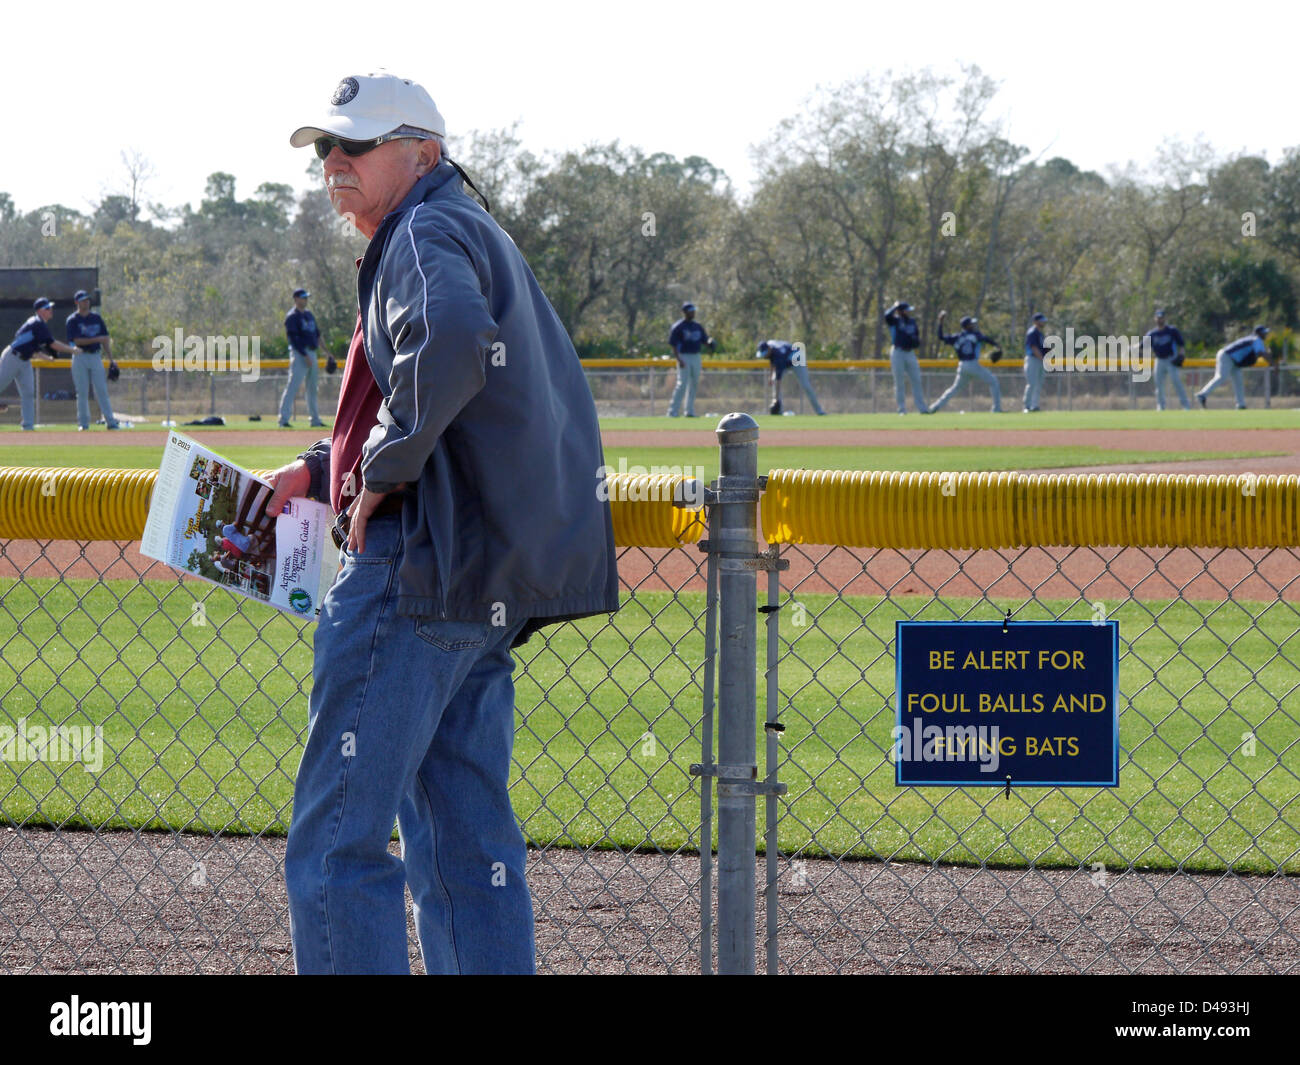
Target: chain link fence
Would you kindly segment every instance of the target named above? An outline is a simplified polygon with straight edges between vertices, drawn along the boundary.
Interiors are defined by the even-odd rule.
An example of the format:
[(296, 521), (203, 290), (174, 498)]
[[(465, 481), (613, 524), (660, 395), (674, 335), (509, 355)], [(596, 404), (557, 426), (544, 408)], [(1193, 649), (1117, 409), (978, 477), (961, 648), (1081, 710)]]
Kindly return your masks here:
[[(725, 461), (704, 512), (687, 511), (653, 493), (614, 495), (623, 607), (616, 615), (546, 629), (518, 652), (513, 799), (529, 848), (541, 972), (696, 972), (735, 965), (734, 908), (739, 883), (758, 924), (741, 946), (751, 966), (775, 972), (1296, 972), (1300, 965), (1300, 519), (1296, 478), (1260, 478), (1247, 496), (1236, 478), (962, 476), (948, 516), (936, 475), (801, 475), (768, 479), (760, 504), (768, 552), (754, 538), (761, 481), (737, 482)], [(282, 851), (311, 683), (311, 625), (150, 562), (127, 539), (31, 539), (34, 518), (9, 470), (0, 477), (0, 597), (0, 969), (9, 972), (283, 972), (292, 970)], [(892, 774), (895, 621), (1088, 619), (1101, 613), (1120, 622), (1120, 788), (897, 788)], [(112, 470), (55, 477), (51, 504), (103, 514), (115, 489)], [(730, 534), (720, 516), (728, 505), (741, 522)], [(748, 762), (752, 785), (735, 783)]]

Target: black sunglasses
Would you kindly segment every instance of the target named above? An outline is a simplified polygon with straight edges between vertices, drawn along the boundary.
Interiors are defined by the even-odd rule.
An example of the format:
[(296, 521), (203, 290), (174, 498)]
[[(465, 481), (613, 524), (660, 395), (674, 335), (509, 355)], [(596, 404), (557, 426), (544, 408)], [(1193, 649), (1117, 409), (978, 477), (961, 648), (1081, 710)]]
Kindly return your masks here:
[(353, 157), (364, 155), (386, 142), (401, 139), (421, 139), (409, 133), (389, 133), (370, 140), (350, 140), (332, 136), (321, 136), (314, 141), (315, 152), (321, 160), (325, 160), (336, 145), (346, 156)]

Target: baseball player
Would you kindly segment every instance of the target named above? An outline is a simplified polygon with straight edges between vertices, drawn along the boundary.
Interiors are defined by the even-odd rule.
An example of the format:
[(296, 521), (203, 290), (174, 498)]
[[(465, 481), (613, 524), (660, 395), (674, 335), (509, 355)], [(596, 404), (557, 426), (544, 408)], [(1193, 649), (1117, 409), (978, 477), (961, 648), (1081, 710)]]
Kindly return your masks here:
[(933, 411), (922, 396), (922, 381), (917, 352), (920, 346), (919, 325), (911, 315), (912, 306), (904, 301), (897, 301), (884, 313), (884, 321), (891, 334), (890, 364), (895, 386), (897, 408), (900, 415), (905, 414), (905, 379), (911, 382), (914, 403), (921, 414), (928, 414)]
[(1173, 381), (1180, 403), (1184, 410), (1191, 410), (1190, 402), (1181, 379), (1180, 367), (1185, 355), (1185, 344), (1179, 329), (1166, 324), (1166, 311), (1158, 308), (1155, 312), (1155, 327), (1144, 335), (1150, 339), (1152, 351), (1156, 357), (1155, 376), (1155, 389), (1157, 409), (1162, 411), (1166, 409), (1165, 386), (1167, 379)]
[(1040, 312), (1032, 316), (1031, 325), (1026, 334), (1025, 341), (1023, 366), (1026, 383), (1023, 399), (1023, 408), (1026, 413), (1039, 411), (1039, 401), (1045, 373), (1044, 359), (1046, 354), (1043, 335), (1041, 327), (1046, 321), (1046, 315)]
[(702, 325), (694, 320), (696, 309), (694, 303), (684, 302), (681, 307), (683, 318), (674, 323), (670, 333), (669, 342), (678, 363), (677, 382), (671, 397), (668, 417), (679, 417), (685, 399), (686, 417), (696, 417), (694, 403), (702, 368), (701, 348), (706, 345), (713, 351), (716, 345)]
[(986, 382), (991, 389), (993, 402), (992, 412), (1001, 412), (1000, 384), (993, 373), (980, 365), (978, 361), (982, 344), (988, 344), (997, 347), (997, 342), (977, 330), (977, 319), (969, 316), (961, 318), (961, 332), (951, 335), (942, 334), (942, 325), (947, 311), (940, 311), (938, 318), (939, 339), (955, 348), (958, 360), (958, 371), (953, 383), (932, 407), (931, 412), (940, 411), (960, 389), (968, 377), (975, 377)]
[(290, 375), (280, 403), (279, 427), (292, 427), (289, 420), (299, 386), (305, 376), (306, 384), (306, 400), (311, 426), (318, 427), (325, 425), (319, 416), (317, 391), (318, 377), (318, 348), (325, 350), (320, 343), (320, 332), (312, 312), (306, 308), (311, 293), (300, 287), (293, 294), (294, 307), (285, 316), (284, 323), (289, 345)]
[(771, 339), (760, 343), (755, 358), (768, 358), (771, 365), (769, 383), (772, 389), (772, 401), (769, 409), (771, 414), (780, 414), (782, 410), (781, 391), (781, 379), (787, 369), (792, 369), (817, 415), (826, 415), (812, 387), (806, 364), (806, 356), (803, 349), (789, 342)]
[(109, 401), (107, 376), (101, 353), (111, 356), (111, 340), (106, 326), (101, 316), (91, 310), (90, 294), (84, 290), (79, 290), (73, 295), (77, 310), (65, 320), (65, 336), (68, 344), (74, 346), (71, 369), (77, 397), (77, 418), (80, 431), (88, 431), (90, 423), (89, 397), (92, 387), (107, 429), (112, 430), (122, 428), (115, 418)]
[(40, 351), (45, 358), (52, 358), (51, 351), (74, 356), (79, 349), (55, 340), (47, 325), (53, 315), (53, 302), (42, 296), (33, 302), (33, 314), (20, 326), (13, 339), (0, 355), (0, 393), (12, 382), (16, 381), (21, 403), (21, 421), (23, 430), (33, 431), (35, 427), (35, 376), (30, 360)]
[(1225, 379), (1231, 378), (1235, 394), (1237, 409), (1246, 409), (1242, 372), (1243, 368), (1254, 365), (1261, 356), (1267, 356), (1267, 348), (1264, 339), (1271, 330), (1265, 325), (1257, 325), (1250, 334), (1235, 341), (1218, 351), (1216, 355), (1216, 373), (1213, 379), (1195, 394), (1200, 404), (1205, 409), (1208, 395)]

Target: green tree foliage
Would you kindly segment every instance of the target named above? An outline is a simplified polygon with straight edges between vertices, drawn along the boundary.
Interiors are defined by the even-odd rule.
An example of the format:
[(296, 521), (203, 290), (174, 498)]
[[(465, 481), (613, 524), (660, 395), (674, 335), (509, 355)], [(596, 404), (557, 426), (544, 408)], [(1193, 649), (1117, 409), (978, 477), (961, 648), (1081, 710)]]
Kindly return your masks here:
[[(925, 355), (934, 353), (936, 312), (979, 315), (983, 330), (1014, 346), (1033, 311), (1046, 311), (1053, 328), (1126, 336), (1147, 329), (1154, 306), (1165, 305), (1195, 349), (1212, 349), (1263, 320), (1285, 338), (1296, 325), (1300, 253), (1300, 147), (1290, 149), (1275, 166), (1255, 155), (1220, 156), (1205, 143), (1154, 145), (1149, 168), (1090, 172), (1063, 158), (1035, 158), (1008, 139), (996, 119), (996, 88), (978, 67), (870, 77), (819, 92), (755, 148), (757, 181), (742, 199), (710, 161), (614, 143), (539, 156), (523, 147), (517, 128), (472, 133), (451, 146), (523, 252), (581, 352), (665, 353), (668, 328), (688, 298), (728, 354), (746, 353), (768, 335), (802, 340), (816, 357), (873, 357), (887, 348), (880, 312), (897, 297), (919, 306)], [(232, 173), (212, 172), (197, 205), (150, 205), (145, 197), (154, 168), (140, 151), (122, 152), (119, 178), (86, 213), (58, 204), (23, 211), (0, 191), (0, 266), (99, 265), (105, 312), (120, 355), (149, 356), (152, 338), (180, 328), (192, 333), (259, 335), (266, 356), (284, 353), (283, 320), (294, 287), (308, 287), (328, 346), (341, 354), (352, 332), (357, 309), (355, 263), (366, 241), (332, 211), (313, 158), (305, 192), (268, 181), (243, 198)]]

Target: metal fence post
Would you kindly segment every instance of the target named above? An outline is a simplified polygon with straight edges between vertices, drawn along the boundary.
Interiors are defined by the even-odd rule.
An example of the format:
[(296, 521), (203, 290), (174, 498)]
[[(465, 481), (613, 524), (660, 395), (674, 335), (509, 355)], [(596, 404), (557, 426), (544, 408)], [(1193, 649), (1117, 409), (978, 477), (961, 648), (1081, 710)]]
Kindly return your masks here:
[(756, 798), (758, 793), (756, 745), (757, 649), (758, 494), (757, 461), (758, 424), (746, 413), (732, 413), (721, 420), (717, 432), (720, 448), (720, 475), (710, 496), (709, 553), (717, 558), (719, 605), (718, 704), (718, 765), (701, 767), (704, 773), (717, 776), (718, 859), (717, 864), (717, 971), (721, 974), (754, 974), (755, 966), (756, 913), (755, 882)]

